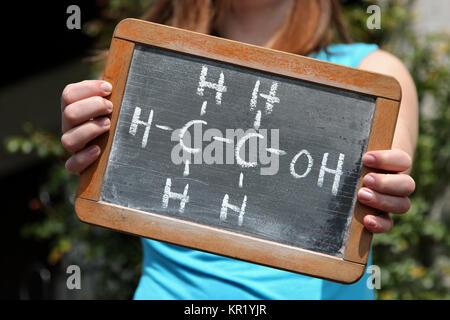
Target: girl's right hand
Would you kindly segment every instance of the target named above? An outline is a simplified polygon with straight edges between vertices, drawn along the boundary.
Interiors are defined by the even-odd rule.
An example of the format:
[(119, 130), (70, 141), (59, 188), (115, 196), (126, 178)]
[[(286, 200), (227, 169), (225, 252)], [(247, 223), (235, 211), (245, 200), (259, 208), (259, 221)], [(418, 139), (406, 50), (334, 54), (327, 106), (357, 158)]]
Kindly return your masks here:
[(96, 137), (106, 132), (110, 129), (110, 121), (107, 116), (112, 112), (113, 106), (111, 102), (104, 98), (112, 93), (112, 85), (106, 81), (98, 80), (87, 80), (81, 82), (67, 85), (63, 90), (61, 98), (62, 128), (63, 133), (61, 140), (63, 147), (74, 154), (66, 161), (66, 169), (72, 173), (79, 174), (95, 161), (100, 154), (100, 147), (96, 145), (92, 145), (86, 148), (87, 144)]

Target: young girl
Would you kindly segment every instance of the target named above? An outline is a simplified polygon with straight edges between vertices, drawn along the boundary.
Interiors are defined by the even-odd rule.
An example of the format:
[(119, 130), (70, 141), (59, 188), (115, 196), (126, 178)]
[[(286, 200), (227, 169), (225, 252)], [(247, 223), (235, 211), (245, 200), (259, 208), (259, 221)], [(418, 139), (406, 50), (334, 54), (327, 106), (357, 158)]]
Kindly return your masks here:
[[(298, 54), (393, 76), (399, 81), (402, 89), (402, 100), (392, 150), (369, 151), (361, 159), (366, 166), (391, 172), (387, 174), (370, 173), (364, 177), (364, 187), (358, 191), (358, 202), (388, 212), (399, 214), (408, 212), (410, 204), (408, 197), (414, 190), (414, 180), (408, 175), (411, 165), (417, 138), (418, 124), (417, 98), (414, 84), (404, 65), (395, 57), (370, 44), (330, 44), (332, 32), (336, 32), (343, 43), (348, 42), (345, 30), (341, 21), (338, 0), (157, 0), (150, 11), (143, 18), (156, 22)], [(141, 279), (135, 294), (135, 299), (373, 299), (373, 292), (367, 284), (368, 273), (359, 281), (351, 285), (343, 285), (184, 248), (146, 239), (142, 240), (144, 259)], [(96, 160), (101, 150), (97, 145), (85, 146), (93, 139), (109, 130), (110, 124), (108, 117), (114, 106), (104, 98), (114, 90), (109, 83), (98, 80), (89, 80), (69, 85), (62, 92), (62, 145), (74, 155), (66, 162), (67, 171), (79, 174)], [(394, 224), (388, 213), (380, 216), (367, 215), (364, 219), (365, 228), (374, 233), (388, 232)]]

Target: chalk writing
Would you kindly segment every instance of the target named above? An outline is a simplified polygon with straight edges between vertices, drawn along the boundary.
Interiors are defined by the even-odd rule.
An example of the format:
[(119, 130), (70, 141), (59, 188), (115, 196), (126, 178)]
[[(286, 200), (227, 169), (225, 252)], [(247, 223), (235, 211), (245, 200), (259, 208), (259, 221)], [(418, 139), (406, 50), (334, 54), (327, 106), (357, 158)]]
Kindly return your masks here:
[[(249, 131), (237, 138), (237, 142), (234, 148), (234, 161), (243, 169), (253, 168), (259, 165), (257, 157), (259, 144), (255, 140), (268, 139), (265, 129), (260, 129), (261, 123), (262, 110), (258, 109), (258, 98), (266, 99), (264, 110), (265, 117), (273, 112), (274, 104), (279, 104), (282, 100), (276, 96), (279, 85), (278, 82), (272, 81), (268, 94), (260, 92), (261, 81), (257, 79), (251, 93), (250, 104), (250, 110), (256, 112), (253, 131)], [(331, 193), (336, 196), (338, 192), (345, 154), (339, 153), (336, 169), (328, 167), (328, 152), (323, 154), (316, 185), (322, 189), (326, 173), (334, 175)], [(308, 150), (303, 149), (294, 155), (289, 165), (289, 171), (291, 176), (296, 179), (306, 178), (310, 173), (314, 164), (314, 158)], [(191, 147), (189, 129), (196, 125), (207, 125), (207, 121), (195, 119), (187, 122), (182, 128), (175, 130), (168, 126), (155, 124), (156, 128), (165, 131), (173, 131), (177, 133), (179, 147), (188, 154), (195, 154), (201, 152), (200, 148)], [(202, 65), (196, 94), (203, 97), (205, 88), (215, 90), (215, 101), (218, 106), (222, 104), (223, 93), (227, 92), (227, 88), (224, 84), (225, 78), (224, 72), (220, 72), (218, 82), (214, 83), (206, 80), (208, 73), (208, 66)], [(147, 120), (141, 120), (142, 108), (135, 107), (129, 130), (130, 135), (136, 136), (139, 126), (144, 125), (145, 129), (141, 141), (141, 147), (146, 148), (154, 115), (151, 109)], [(179, 213), (183, 213), (189, 201), (188, 190), (190, 184), (186, 184), (183, 194), (171, 191), (172, 180), (167, 178), (162, 197), (162, 208), (167, 208), (171, 199), (180, 200)], [(240, 207), (230, 204), (228, 193), (222, 199), (219, 218), (221, 222), (226, 220), (229, 209), (239, 213), (237, 225), (242, 226), (248, 196), (244, 194), (244, 199)], [(280, 148), (262, 146), (265, 152), (275, 156), (284, 156), (288, 153)], [(234, 144), (235, 139), (210, 134), (215, 143)], [(190, 176), (190, 159), (183, 159), (184, 167), (182, 177)], [(296, 166), (298, 161), (306, 162), (306, 166), (303, 172), (298, 172)], [(241, 171), (238, 181), (239, 190), (244, 188), (243, 181), (244, 175)], [(202, 103), (200, 115), (206, 115), (207, 102), (205, 99)], [(246, 160), (244, 148), (248, 141), (250, 149)], [(218, 145), (215, 145), (215, 153), (221, 153), (217, 151)], [(271, 137), (272, 143), (275, 143), (275, 138)], [(188, 143), (184, 143), (187, 135)]]

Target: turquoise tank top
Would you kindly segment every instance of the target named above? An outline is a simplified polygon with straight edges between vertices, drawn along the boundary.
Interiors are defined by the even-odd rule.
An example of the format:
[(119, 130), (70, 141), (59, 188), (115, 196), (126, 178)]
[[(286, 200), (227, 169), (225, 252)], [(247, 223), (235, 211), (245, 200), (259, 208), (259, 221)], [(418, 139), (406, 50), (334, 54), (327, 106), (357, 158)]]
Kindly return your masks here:
[[(232, 259), (147, 239), (142, 239), (143, 255), (142, 275), (138, 286), (135, 292), (134, 299), (190, 299), (194, 300), (201, 299), (231, 300), (270, 299), (374, 299), (373, 290), (368, 288), (367, 281), (370, 275), (366, 273), (358, 282), (350, 285), (343, 285), (332, 282)], [(352, 67), (357, 67), (363, 58), (379, 48), (375, 45), (359, 43), (330, 45), (327, 49), (328, 53), (323, 50), (309, 56), (314, 58)], [(369, 264), (372, 262), (370, 254)]]

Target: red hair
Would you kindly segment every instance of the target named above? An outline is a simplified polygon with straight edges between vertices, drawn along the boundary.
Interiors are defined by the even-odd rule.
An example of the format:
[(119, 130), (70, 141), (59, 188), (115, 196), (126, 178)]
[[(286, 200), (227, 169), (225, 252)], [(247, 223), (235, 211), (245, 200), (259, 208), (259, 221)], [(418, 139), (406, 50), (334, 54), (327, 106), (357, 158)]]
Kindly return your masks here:
[[(349, 42), (349, 38), (342, 21), (338, 0), (295, 0), (293, 7), (285, 22), (270, 42), (270, 48), (303, 55), (307, 55), (311, 52), (325, 48), (331, 41), (333, 31), (337, 31), (337, 35), (342, 42)], [(143, 15), (142, 19), (207, 34), (216, 34), (217, 27), (225, 11), (230, 4), (230, 0), (156, 0), (150, 10)]]

